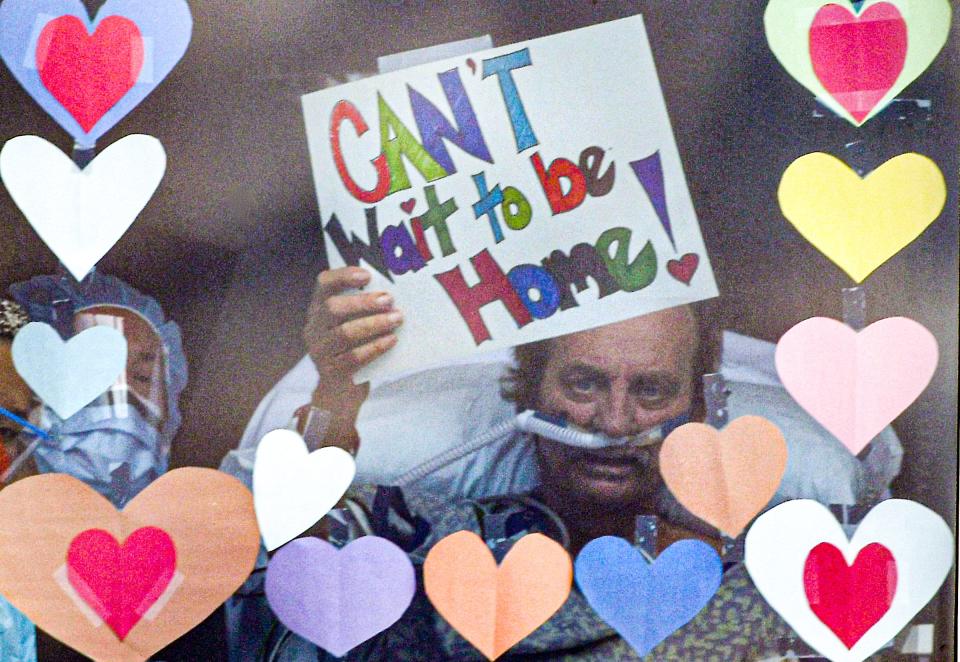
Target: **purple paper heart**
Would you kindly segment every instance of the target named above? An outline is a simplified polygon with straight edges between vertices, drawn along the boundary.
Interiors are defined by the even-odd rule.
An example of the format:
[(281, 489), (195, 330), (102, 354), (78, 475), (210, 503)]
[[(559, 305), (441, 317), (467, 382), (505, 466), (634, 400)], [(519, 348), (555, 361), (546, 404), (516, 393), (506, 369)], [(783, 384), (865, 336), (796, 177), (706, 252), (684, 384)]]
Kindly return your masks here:
[(698, 540), (681, 540), (669, 546), (652, 564), (647, 562), (638, 551), (622, 538), (607, 536), (590, 541), (578, 555), (575, 564), (576, 581), (593, 610), (626, 640), (641, 657), (671, 634), (694, 618), (718, 590), (722, 576), (722, 563), (716, 552), (708, 545)]
[[(36, 102), (69, 133), (80, 147), (92, 148), (99, 137), (111, 128), (151, 93), (184, 55), (192, 35), (192, 18), (186, 0), (107, 0), (92, 23), (80, 0), (4, 0), (0, 6), (0, 55), (14, 76)], [(136, 24), (144, 41), (144, 64), (137, 81), (129, 91), (96, 122), (88, 133), (43, 84), (36, 63), (37, 43), (44, 25), (61, 16), (75, 16), (85, 24), (90, 35), (108, 16), (123, 16)]]
[(406, 553), (388, 540), (374, 536), (365, 536), (354, 541), (339, 550), (328, 542), (315, 538), (302, 538), (291, 541), (274, 555), (267, 569), (265, 589), (269, 604), (280, 621), (292, 631), (338, 657), (391, 626), (402, 616), (412, 601), (416, 588), (414, 569)]

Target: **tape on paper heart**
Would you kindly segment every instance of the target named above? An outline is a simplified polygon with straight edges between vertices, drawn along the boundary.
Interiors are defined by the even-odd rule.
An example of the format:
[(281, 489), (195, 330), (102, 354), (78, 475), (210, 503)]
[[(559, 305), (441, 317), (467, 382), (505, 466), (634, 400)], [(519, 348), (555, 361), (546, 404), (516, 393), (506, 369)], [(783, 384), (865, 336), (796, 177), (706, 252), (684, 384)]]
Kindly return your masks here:
[(601, 618), (622, 636), (642, 658), (658, 644), (694, 618), (718, 591), (722, 578), (722, 562), (713, 548), (698, 540), (681, 540), (671, 545), (652, 563), (648, 563), (638, 551), (622, 538), (607, 536), (590, 541), (582, 550), (575, 561), (576, 580), (588, 602)]
[(490, 550), (479, 536), (469, 531), (460, 531), (444, 538), (430, 549), (423, 566), (425, 590), (435, 609), (462, 636), (490, 660), (494, 660), (543, 624), (563, 605), (569, 595), (572, 582), (572, 564), (569, 556), (562, 546), (541, 534), (527, 534), (516, 542), (498, 567)]
[(112, 386), (125, 369), (127, 360), (127, 343), (122, 333), (113, 328), (95, 327), (84, 330), (66, 341), (48, 324), (32, 321), (21, 329), (14, 338), (11, 349), (13, 363), (18, 373), (39, 398), (63, 419), (68, 419)]
[(271, 551), (291, 540), (309, 528), (334, 507), (352, 483), (356, 470), (355, 462), (349, 453), (337, 447), (324, 447), (310, 453), (300, 435), (290, 430), (281, 429), (272, 431), (263, 437), (257, 448), (252, 481), (257, 518), (266, 548)]
[(937, 514), (916, 502), (891, 498), (870, 510), (850, 539), (827, 508), (811, 500), (795, 500), (780, 505), (759, 516), (746, 534), (744, 562), (755, 585), (765, 599), (803, 640), (825, 657), (836, 662), (861, 662), (885, 645), (908, 624), (917, 612), (936, 594), (953, 564), (954, 539), (948, 526)]
[(866, 0), (857, 8), (848, 0), (770, 0), (764, 16), (765, 32), (771, 49), (788, 73), (811, 92), (826, 106), (855, 125), (860, 126), (880, 111), (927, 68), (946, 42), (950, 30), (951, 8), (948, 0)]
[(14, 76), (35, 101), (68, 132), (81, 147), (93, 147), (96, 140), (136, 107), (169, 73), (185, 53), (192, 34), (192, 18), (186, 0), (151, 2), (140, 0), (107, 0), (92, 21), (80, 0), (5, 0), (0, 6), (0, 55)]
[(663, 443), (659, 456), (661, 473), (670, 491), (685, 508), (734, 539), (772, 498), (780, 484), (787, 465), (787, 445), (776, 425), (761, 417), (745, 416), (736, 419), (721, 431), (700, 423), (688, 423), (674, 430)]
[(396, 623), (410, 605), (416, 590), (416, 581), (413, 567), (406, 553), (388, 540), (374, 536), (363, 536), (339, 550), (328, 542), (315, 538), (303, 538), (291, 541), (274, 555), (267, 569), (265, 589), (269, 605), (281, 622), (294, 632), (340, 658), (355, 647)]
[(120, 511), (82, 482), (64, 474), (42, 474), (17, 481), (0, 492), (0, 593), (40, 628), (90, 658), (107, 662), (141, 662), (188, 631), (209, 615), (246, 580), (253, 568), (260, 546), (251, 493), (236, 479), (213, 469), (181, 468), (160, 476)]
[(160, 142), (151, 136), (134, 134), (122, 138), (105, 149), (81, 171), (69, 157), (52, 144), (37, 136), (21, 136), (9, 140), (0, 152), (0, 175), (12, 198), (39, 236), (77, 280), (81, 280), (124, 234), (152, 197), (166, 170), (166, 154)]
[(813, 153), (797, 158), (783, 174), (778, 191), (781, 210), (802, 236), (842, 269), (858, 284), (877, 268), (914, 240), (940, 215), (946, 200), (946, 185), (942, 172), (932, 160), (920, 154), (908, 153), (890, 159), (863, 178), (837, 158), (825, 153)]
[(896, 317), (877, 321), (858, 332), (836, 320), (818, 317), (801, 322), (786, 332), (778, 342), (775, 353), (775, 365), (786, 390), (808, 413), (856, 455), (878, 434), (918, 398), (932, 378), (938, 362), (938, 348), (936, 338), (922, 325), (908, 318)]

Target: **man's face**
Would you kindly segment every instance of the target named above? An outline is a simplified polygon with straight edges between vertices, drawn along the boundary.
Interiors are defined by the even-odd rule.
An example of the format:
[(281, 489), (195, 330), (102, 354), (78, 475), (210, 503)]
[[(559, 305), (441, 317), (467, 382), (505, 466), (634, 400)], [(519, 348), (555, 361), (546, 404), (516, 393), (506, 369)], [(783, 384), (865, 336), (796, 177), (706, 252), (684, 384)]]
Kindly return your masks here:
[[(693, 402), (694, 364), (697, 346), (697, 326), (689, 307), (677, 307), (552, 340), (538, 395), (538, 408), (543, 412), (562, 416), (578, 426), (613, 437), (627, 436), (639, 433), (689, 411)], [(602, 450), (586, 450), (541, 438), (537, 447), (543, 488), (560, 492), (573, 502), (585, 504), (628, 505), (643, 501), (655, 494), (661, 482), (657, 461), (659, 446), (610, 448)]]

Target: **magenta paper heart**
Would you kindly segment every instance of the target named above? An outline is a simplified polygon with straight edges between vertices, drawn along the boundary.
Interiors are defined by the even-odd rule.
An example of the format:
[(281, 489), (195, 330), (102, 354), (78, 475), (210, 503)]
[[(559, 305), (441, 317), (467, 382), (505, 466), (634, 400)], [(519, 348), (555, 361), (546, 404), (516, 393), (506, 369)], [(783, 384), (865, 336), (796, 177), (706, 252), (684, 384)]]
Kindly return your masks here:
[(42, 83), (87, 132), (135, 85), (143, 66), (144, 58), (144, 43), (136, 24), (122, 16), (111, 16), (102, 21), (91, 36), (82, 21), (74, 16), (66, 15), (49, 22), (41, 32), (37, 46), (37, 65)]
[(176, 551), (170, 535), (158, 527), (141, 527), (128, 536), (122, 545), (107, 531), (100, 529), (89, 529), (78, 534), (71, 543), (67, 553), (67, 579), (79, 595), (116, 634), (121, 641), (165, 591), (176, 572)]
[(777, 344), (775, 358), (778, 374), (788, 392), (807, 412), (845, 445), (853, 454), (857, 454), (919, 396), (932, 378), (938, 359), (937, 340), (924, 326), (908, 318), (894, 317), (878, 321), (859, 332), (836, 320), (818, 317), (805, 320), (787, 331)]
[(903, 70), (907, 54), (907, 26), (899, 10), (894, 5), (884, 2), (871, 6), (858, 17), (845, 8), (835, 4), (826, 5), (818, 11), (810, 28), (810, 57), (815, 74), (825, 88), (858, 122), (862, 121), (893, 86)]

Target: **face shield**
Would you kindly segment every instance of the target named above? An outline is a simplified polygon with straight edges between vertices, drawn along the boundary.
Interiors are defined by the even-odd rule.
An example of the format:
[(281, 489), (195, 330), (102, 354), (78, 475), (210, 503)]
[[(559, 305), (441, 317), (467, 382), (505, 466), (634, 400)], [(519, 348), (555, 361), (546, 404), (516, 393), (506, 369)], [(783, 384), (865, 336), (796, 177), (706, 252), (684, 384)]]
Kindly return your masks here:
[(11, 293), (28, 312), (31, 320), (51, 324), (66, 338), (95, 326), (108, 326), (122, 332), (128, 344), (128, 360), (124, 371), (107, 391), (67, 420), (61, 419), (46, 406), (36, 409), (32, 421), (46, 431), (49, 437), (37, 441), (34, 455), (38, 471), (65, 473), (84, 481), (120, 508), (167, 469), (170, 447), (180, 423), (179, 397), (187, 381), (187, 367), (178, 326), (166, 318), (157, 302), (116, 278), (93, 272), (79, 284), (67, 277), (41, 276), (11, 287)]
[(127, 363), (126, 368), (111, 387), (88, 406), (102, 409), (104, 414), (112, 418), (131, 418), (131, 408), (135, 409), (143, 420), (159, 430), (165, 418), (165, 354), (159, 335), (149, 322), (134, 311), (120, 307), (103, 305), (76, 311), (74, 318), (74, 332), (78, 333), (97, 326), (104, 326), (115, 329), (123, 335), (127, 342)]

